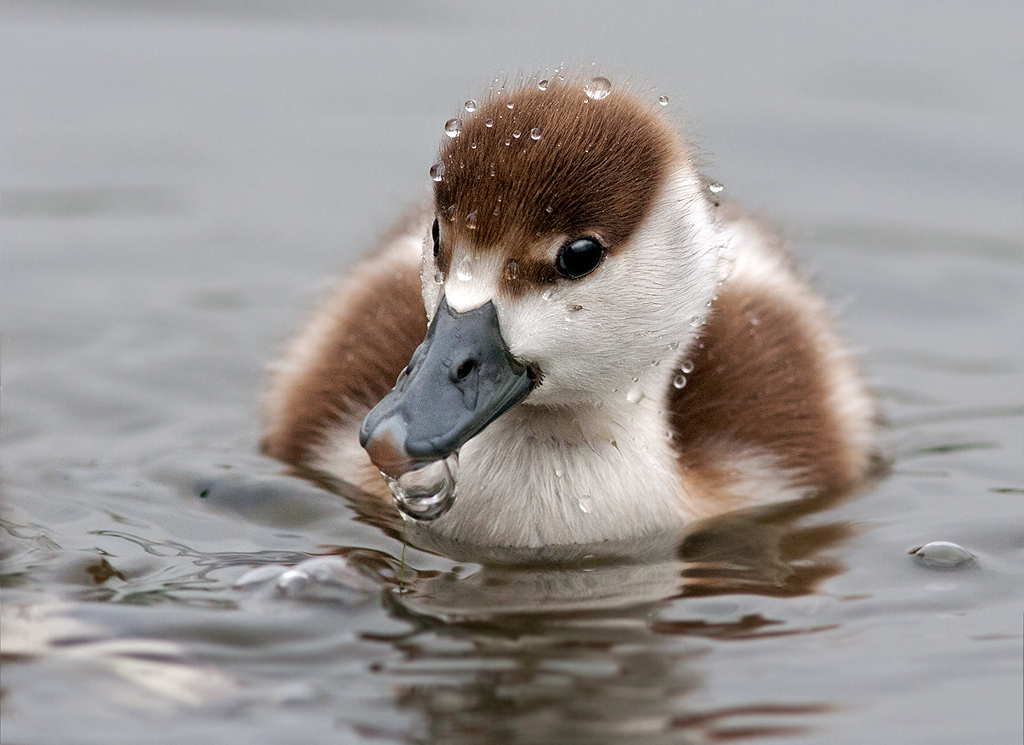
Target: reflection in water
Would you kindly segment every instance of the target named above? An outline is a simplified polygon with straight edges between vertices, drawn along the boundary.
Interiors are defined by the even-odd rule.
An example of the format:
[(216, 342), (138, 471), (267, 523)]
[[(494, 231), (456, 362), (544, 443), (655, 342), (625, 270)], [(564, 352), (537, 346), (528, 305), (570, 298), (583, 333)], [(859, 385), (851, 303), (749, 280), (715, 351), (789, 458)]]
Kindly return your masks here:
[[(693, 618), (659, 619), (671, 600), (676, 616), (689, 598), (719, 595), (799, 596), (813, 593), (820, 582), (844, 570), (841, 563), (827, 554), (853, 533), (850, 523), (822, 521), (822, 509), (837, 501), (833, 497), (722, 515), (698, 524), (682, 536), (665, 534), (634, 541), (528, 549), (477, 548), (443, 542), (413, 524), (408, 540), (415, 545), (477, 566), (468, 571), (419, 575), (402, 591), (387, 594), (394, 615), (413, 622), (417, 630), (399, 638), (367, 636), (388, 643), (403, 653), (402, 661), (379, 667), (375, 673), (397, 680), (399, 705), (423, 716), (423, 741), (442, 743), (541, 742), (564, 743), (679, 742), (685, 740), (729, 740), (801, 733), (815, 728), (815, 716), (832, 709), (829, 701), (774, 704), (769, 690), (757, 702), (708, 710), (699, 706), (708, 652), (714, 643), (819, 632), (835, 625), (795, 628), (785, 621), (747, 612), (735, 618), (707, 620), (698, 610)], [(398, 536), (400, 528), (393, 510), (346, 487), (344, 493), (368, 520)]]

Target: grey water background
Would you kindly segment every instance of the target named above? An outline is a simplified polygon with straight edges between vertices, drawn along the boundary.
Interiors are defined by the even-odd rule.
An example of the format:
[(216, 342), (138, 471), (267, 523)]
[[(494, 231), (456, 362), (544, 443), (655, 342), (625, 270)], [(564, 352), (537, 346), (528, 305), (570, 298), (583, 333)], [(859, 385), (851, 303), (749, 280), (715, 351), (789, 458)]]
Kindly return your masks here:
[[(1020, 3), (644, 3), (16, 2), (0, 2), (0, 466), (2, 470), (2, 735), (4, 743), (647, 742), (1012, 743), (1022, 738), (1024, 585), (1024, 310), (1022, 272), (1024, 229), (1024, 10)], [(257, 455), (257, 404), (265, 368), (325, 289), (406, 206), (424, 195), (443, 123), (494, 79), (561, 65), (634, 80), (671, 99), (665, 113), (692, 134), (709, 171), (735, 198), (783, 225), (802, 261), (835, 305), (884, 407), (891, 474), (855, 499), (795, 514), (755, 514), (714, 521), (682, 540), (672, 535), (615, 547), (619, 557), (577, 555), (530, 566), (489, 555), (440, 556), (413, 534), (405, 595), (395, 591), (402, 543), (391, 516), (357, 511), (352, 502)], [(351, 575), (320, 599), (234, 584), (255, 566), (292, 564), (325, 552), (345, 559)], [(968, 566), (942, 572), (907, 552), (934, 539), (956, 541), (977, 556)]]

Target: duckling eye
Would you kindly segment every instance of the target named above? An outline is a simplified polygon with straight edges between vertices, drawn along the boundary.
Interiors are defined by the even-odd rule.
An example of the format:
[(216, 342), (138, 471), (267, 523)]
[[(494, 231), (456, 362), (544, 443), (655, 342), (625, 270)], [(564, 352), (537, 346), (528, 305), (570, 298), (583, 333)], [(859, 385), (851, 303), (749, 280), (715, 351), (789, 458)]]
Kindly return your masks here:
[(432, 226), (431, 232), (433, 243), (433, 256), (437, 258), (440, 248), (439, 223), (437, 219), (435, 219)]
[(563, 276), (570, 279), (578, 279), (591, 273), (599, 266), (603, 258), (605, 251), (604, 247), (593, 238), (585, 237), (568, 242), (561, 247), (556, 258), (555, 265), (557, 271)]

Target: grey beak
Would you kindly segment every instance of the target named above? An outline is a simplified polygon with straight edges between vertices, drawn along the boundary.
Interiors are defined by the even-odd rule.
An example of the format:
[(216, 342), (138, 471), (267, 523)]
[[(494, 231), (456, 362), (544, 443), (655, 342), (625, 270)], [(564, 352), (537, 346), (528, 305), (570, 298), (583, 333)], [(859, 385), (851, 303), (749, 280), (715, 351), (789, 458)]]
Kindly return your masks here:
[(456, 313), (443, 298), (424, 339), (393, 388), (366, 416), (360, 430), (360, 442), (376, 466), (394, 478), (434, 461), (447, 457), (529, 393), (533, 385), (533, 377), (527, 367), (512, 356), (501, 334), (496, 310), (492, 302), (463, 313)]

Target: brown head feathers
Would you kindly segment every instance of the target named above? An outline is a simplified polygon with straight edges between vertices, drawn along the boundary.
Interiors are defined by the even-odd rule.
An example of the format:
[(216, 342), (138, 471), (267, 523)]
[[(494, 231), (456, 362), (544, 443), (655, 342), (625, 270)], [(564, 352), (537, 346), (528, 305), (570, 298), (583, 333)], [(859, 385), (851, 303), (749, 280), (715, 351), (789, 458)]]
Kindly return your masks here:
[(527, 247), (548, 238), (569, 240), (583, 236), (595, 237), (612, 253), (646, 218), (659, 188), (684, 153), (679, 140), (653, 98), (649, 103), (616, 84), (603, 97), (586, 92), (587, 80), (555, 78), (542, 90), (533, 79), (514, 88), (495, 91), (474, 113), (463, 115), (459, 133), (446, 142), (439, 157), (444, 172), (435, 185), (435, 203), (444, 236), (437, 264), (444, 272), (451, 259), (444, 247), (453, 241), (482, 251), (499, 245), (518, 261), (524, 279), (544, 283), (555, 280), (550, 261), (530, 256)]

